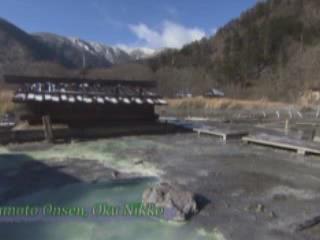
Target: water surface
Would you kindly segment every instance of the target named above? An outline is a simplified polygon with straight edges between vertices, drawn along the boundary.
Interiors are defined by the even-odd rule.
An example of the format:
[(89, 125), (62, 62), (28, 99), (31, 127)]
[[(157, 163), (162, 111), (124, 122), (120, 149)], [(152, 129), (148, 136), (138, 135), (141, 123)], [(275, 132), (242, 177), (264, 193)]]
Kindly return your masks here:
[[(130, 217), (109, 217), (97, 222), (91, 219), (75, 220), (72, 221), (64, 219), (53, 222), (48, 221), (42, 222), (14, 223), (0, 223), (1, 238), (6, 239), (19, 240), (23, 239), (42, 240), (74, 239), (79, 240), (97, 240), (112, 239), (123, 240), (134, 239), (147, 240), (152, 239), (156, 240), (165, 239), (169, 240), (174, 239), (184, 239), (188, 240), (207, 239), (215, 239), (212, 235), (208, 235), (203, 231), (194, 230), (186, 225), (177, 225), (154, 218)], [(141, 197), (144, 189), (149, 186), (155, 183), (155, 180), (147, 179), (145, 180), (130, 182), (113, 182), (97, 184), (92, 184), (78, 183), (56, 189), (42, 191), (34, 194), (17, 199), (9, 204), (21, 206), (25, 204), (39, 206), (43, 206), (49, 203), (59, 206), (77, 206), (90, 207), (97, 203), (104, 202), (115, 205), (119, 205), (131, 202), (137, 202), (141, 201)]]

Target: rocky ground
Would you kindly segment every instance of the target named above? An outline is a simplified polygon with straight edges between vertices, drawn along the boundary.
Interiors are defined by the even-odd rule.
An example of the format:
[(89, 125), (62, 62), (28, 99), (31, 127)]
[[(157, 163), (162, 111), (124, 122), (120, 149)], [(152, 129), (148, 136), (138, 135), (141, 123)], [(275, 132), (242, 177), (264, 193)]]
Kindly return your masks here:
[[(209, 231), (218, 228), (224, 235), (226, 239), (237, 239), (241, 240), (254, 239), (264, 240), (269, 239), (281, 240), (304, 239), (320, 239), (320, 225), (307, 224), (320, 217), (320, 156), (302, 156), (292, 152), (244, 144), (240, 141), (235, 140), (225, 143), (216, 138), (188, 133), (157, 136), (124, 137), (116, 140), (129, 143), (142, 142), (134, 148), (117, 152), (118, 157), (130, 157), (141, 160), (137, 164), (151, 163), (162, 171), (161, 179), (185, 190), (191, 191), (202, 197), (201, 212), (186, 223), (193, 227), (204, 227)], [(106, 167), (97, 161), (70, 158), (63, 161), (33, 161), (23, 155), (14, 158), (23, 161), (19, 168), (12, 166), (0, 168), (1, 202), (5, 202), (15, 197), (45, 188), (59, 186), (80, 181), (93, 183), (110, 179), (119, 179), (139, 176), (123, 174), (118, 170)], [(30, 150), (30, 145), (23, 146), (10, 146), (12, 153)], [(240, 122), (239, 127), (244, 128), (253, 128), (253, 124)], [(13, 160), (9, 156), (0, 156), (9, 162)], [(34, 147), (46, 149), (51, 147), (44, 145)], [(268, 126), (277, 129), (276, 122)], [(300, 230), (304, 223), (306, 227)]]
[[(170, 180), (172, 184), (178, 185), (187, 190), (200, 194), (210, 201), (199, 214), (192, 219), (190, 225), (205, 226), (209, 229), (215, 227), (219, 228), (227, 239), (320, 239), (320, 226), (308, 223), (315, 223), (320, 213), (319, 209), (320, 205), (320, 158), (316, 156), (300, 156), (295, 153), (250, 145), (245, 144), (238, 141), (233, 141), (226, 144), (212, 137), (198, 137), (192, 133), (184, 136), (178, 135), (156, 140), (173, 147), (169, 150), (160, 152), (155, 151), (151, 160), (164, 171), (163, 179)], [(300, 224), (308, 226), (302, 231), (298, 231)]]

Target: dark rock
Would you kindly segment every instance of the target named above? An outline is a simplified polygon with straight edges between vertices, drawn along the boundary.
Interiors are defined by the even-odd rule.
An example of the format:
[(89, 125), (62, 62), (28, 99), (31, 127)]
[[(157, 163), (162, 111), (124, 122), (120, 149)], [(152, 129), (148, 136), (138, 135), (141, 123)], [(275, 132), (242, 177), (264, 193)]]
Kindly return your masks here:
[(144, 161), (142, 160), (137, 160), (139, 161), (135, 161), (134, 164), (136, 165), (140, 165), (144, 163)]
[(120, 176), (120, 172), (115, 170), (113, 171), (112, 172), (112, 178), (114, 179), (118, 179)]
[(143, 202), (146, 204), (154, 204), (158, 207), (165, 208), (165, 212), (170, 213), (166, 217), (167, 220), (182, 221), (188, 220), (191, 217), (196, 214), (199, 210), (197, 205), (196, 198), (195, 194), (190, 192), (181, 190), (167, 183), (161, 183), (157, 185), (149, 188), (144, 191), (143, 196)]

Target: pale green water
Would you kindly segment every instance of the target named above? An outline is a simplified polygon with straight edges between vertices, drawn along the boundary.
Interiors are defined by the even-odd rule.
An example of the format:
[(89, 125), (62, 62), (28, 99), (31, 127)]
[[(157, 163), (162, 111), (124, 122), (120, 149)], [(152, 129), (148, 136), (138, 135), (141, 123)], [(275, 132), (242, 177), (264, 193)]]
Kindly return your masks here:
[[(113, 240), (150, 239), (154, 240), (161, 239), (169, 240), (182, 239), (190, 240), (215, 239), (219, 240), (224, 239), (219, 232), (208, 233), (201, 229), (194, 229), (187, 224), (183, 225), (171, 224), (159, 219), (149, 218), (121, 218), (114, 217), (102, 222), (96, 222), (91, 220), (67, 222), (21, 223), (10, 224), (6, 223), (0, 223), (0, 239), (19, 240), (23, 239), (42, 240), (100, 240), (109, 239)], [(135, 172), (139, 172), (149, 176), (156, 176), (162, 173), (156, 167), (146, 162), (138, 165), (133, 163), (153, 156), (145, 156), (144, 152), (149, 149), (156, 149), (156, 151), (167, 150), (173, 148), (168, 144), (161, 144), (151, 140), (136, 137), (130, 138), (114, 139), (58, 145), (46, 150), (11, 152), (0, 146), (0, 170), (9, 170), (14, 173), (24, 162), (31, 159), (39, 161), (52, 159), (62, 161), (68, 158), (95, 160), (108, 167)], [(139, 182), (129, 183), (106, 183), (92, 184), (78, 183), (56, 189), (46, 190), (16, 199), (11, 205), (33, 204), (42, 206), (49, 203), (56, 204), (60, 206), (70, 206), (91, 207), (100, 202), (108, 202), (109, 204), (120, 205), (131, 202), (139, 202), (145, 188), (154, 182), (149, 179)]]
[[(27, 151), (19, 152), (37, 160), (48, 160), (46, 159), (64, 160), (68, 158), (96, 160), (108, 167), (116, 168), (122, 171), (138, 172), (148, 176), (153, 176), (161, 174), (161, 172), (149, 163), (145, 163), (138, 165), (134, 164), (136, 161), (143, 160), (143, 156), (139, 156), (139, 150), (151, 149), (152, 148), (163, 149), (170, 148), (170, 145), (161, 144), (142, 139), (134, 138), (121, 138), (117, 139), (112, 139), (92, 141), (56, 145), (46, 150)], [(10, 152), (5, 147), (0, 147), (0, 154), (6, 154)], [(136, 154), (130, 154), (130, 152), (134, 152)]]
[[(50, 223), (1, 223), (0, 226), (1, 239), (19, 240), (23, 239), (42, 240), (59, 240), (64, 239), (87, 240), (103, 240), (108, 239), (117, 240), (140, 239), (138, 240), (161, 239), (171, 240), (176, 239), (196, 240), (205, 239), (221, 239), (218, 234), (208, 234), (203, 231), (192, 230), (186, 225), (173, 225), (157, 219), (147, 218), (120, 218), (114, 217), (102, 222), (94, 222), (89, 220), (70, 222), (66, 221)], [(92, 206), (99, 202), (107, 202), (111, 204), (123, 204), (127, 202), (135, 202), (140, 201), (143, 190), (153, 182), (148, 181), (141, 181), (143, 182), (117, 184), (113, 183), (107, 183), (94, 185), (84, 184), (76, 184), (60, 188), (61, 189), (43, 191), (30, 196), (21, 198), (11, 203), (13, 205), (17, 205), (30, 204), (40, 206), (50, 203), (62, 206), (84, 206), (82, 207)]]

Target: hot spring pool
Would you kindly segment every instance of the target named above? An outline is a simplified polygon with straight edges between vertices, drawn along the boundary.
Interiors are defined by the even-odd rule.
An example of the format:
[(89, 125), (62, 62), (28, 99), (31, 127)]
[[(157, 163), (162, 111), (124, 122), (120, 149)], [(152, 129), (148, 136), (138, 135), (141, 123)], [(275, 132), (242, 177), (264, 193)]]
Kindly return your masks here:
[[(85, 218), (72, 221), (68, 220), (36, 222), (10, 223), (1, 223), (0, 226), (1, 239), (19, 240), (23, 239), (42, 240), (59, 240), (64, 239), (73, 240), (107, 240), (105, 239), (120, 240), (137, 239), (142, 240), (159, 239), (163, 240), (180, 239), (188, 239), (192, 240), (203, 239), (221, 239), (218, 234), (214, 233), (208, 234), (202, 230), (191, 229), (188, 225), (175, 225), (155, 218), (129, 217), (110, 217), (100, 221), (94, 221)], [(120, 205), (132, 202), (140, 202), (143, 190), (151, 184), (154, 184), (156, 180), (148, 178), (142, 180), (130, 182), (126, 181), (94, 184), (78, 183), (66, 186), (56, 189), (46, 190), (10, 201), (10, 205), (15, 206), (22, 206), (26, 205), (43, 206), (49, 203), (59, 206), (74, 206), (89, 207), (101, 202), (106, 202), (109, 204)]]

